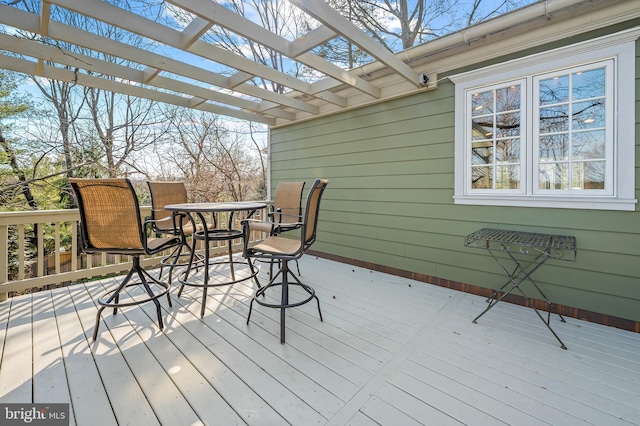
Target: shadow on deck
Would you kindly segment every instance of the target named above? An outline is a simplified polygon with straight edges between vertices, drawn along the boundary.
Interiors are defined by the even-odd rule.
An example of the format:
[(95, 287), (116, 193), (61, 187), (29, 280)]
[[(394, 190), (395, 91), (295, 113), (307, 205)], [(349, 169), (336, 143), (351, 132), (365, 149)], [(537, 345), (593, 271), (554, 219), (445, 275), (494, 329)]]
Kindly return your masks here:
[(172, 289), (172, 309), (163, 298), (165, 332), (158, 331), (153, 306), (128, 308), (114, 316), (105, 310), (97, 342), (91, 342), (96, 311), (95, 298), (115, 282), (110, 279), (12, 298), (0, 304), (0, 402), (71, 402), (71, 424), (258, 425), (371, 425), (456, 424), (487, 425), (500, 424), (625, 425), (640, 424), (640, 335), (570, 318), (564, 323), (552, 319), (553, 327), (569, 348), (565, 352), (530, 308), (503, 303), (496, 306), (475, 325), (470, 322), (484, 307), (484, 298), (306, 255), (300, 262), (303, 279), (314, 287), (321, 301), (324, 323), (319, 320), (314, 302), (287, 312), (287, 344), (280, 344), (278, 311), (255, 305), (250, 325), (245, 324), (253, 288), (251, 280), (210, 290), (204, 318), (200, 318), (201, 289), (187, 287), (179, 299)]

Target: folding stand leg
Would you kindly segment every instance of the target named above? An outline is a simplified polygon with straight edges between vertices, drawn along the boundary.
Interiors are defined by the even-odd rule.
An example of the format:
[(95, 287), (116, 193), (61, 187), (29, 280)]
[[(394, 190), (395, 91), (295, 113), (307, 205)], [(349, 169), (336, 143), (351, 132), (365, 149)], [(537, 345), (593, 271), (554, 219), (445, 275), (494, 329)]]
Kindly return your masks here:
[[(567, 348), (566, 346), (555, 332), (551, 327), (549, 322), (544, 320), (544, 319), (538, 310), (519, 286), (514, 287), (517, 288), (523, 296), (527, 302), (535, 312), (541, 320), (558, 341), (560, 344), (562, 349), (566, 350)], [(548, 316), (550, 319), (550, 311)], [(564, 322), (564, 319), (561, 320)]]
[[(547, 324), (550, 320), (551, 310), (555, 306), (531, 277), (532, 273), (548, 260), (546, 253), (541, 253), (523, 267), (509, 251), (508, 254), (516, 265), (513, 274), (507, 275), (515, 277), (519, 276), (521, 273), (526, 275), (523, 279), (528, 279), (547, 303), (547, 309), (548, 317)], [(562, 315), (555, 308), (555, 314), (557, 314), (561, 322), (566, 322)], [(536, 266), (532, 269), (529, 269), (534, 265)], [(542, 256), (543, 260), (538, 261)], [(530, 272), (526, 273), (528, 269)]]
[[(477, 320), (516, 289), (522, 294), (528, 306), (530, 306), (561, 345), (561, 348), (567, 350), (566, 346), (555, 332), (550, 325), (550, 319), (551, 309), (553, 305), (550, 301), (544, 294), (536, 283), (531, 278), (531, 274), (543, 265), (549, 258), (542, 253), (523, 267), (519, 261), (510, 253), (508, 253), (512, 260), (515, 262), (516, 266), (513, 272), (509, 272), (504, 265), (494, 254), (490, 249), (489, 252), (502, 269), (509, 279), (500, 289), (496, 290), (488, 300), (489, 304), (486, 309), (479, 314), (472, 322), (476, 324)], [(545, 320), (530, 299), (520, 287), (520, 284), (528, 279), (546, 300), (548, 309), (548, 319)], [(505, 288), (508, 284), (512, 284), (511, 288), (505, 292), (497, 299), (494, 297)], [(564, 318), (558, 313), (562, 322), (565, 322)], [(520, 279), (516, 281), (520, 276)]]

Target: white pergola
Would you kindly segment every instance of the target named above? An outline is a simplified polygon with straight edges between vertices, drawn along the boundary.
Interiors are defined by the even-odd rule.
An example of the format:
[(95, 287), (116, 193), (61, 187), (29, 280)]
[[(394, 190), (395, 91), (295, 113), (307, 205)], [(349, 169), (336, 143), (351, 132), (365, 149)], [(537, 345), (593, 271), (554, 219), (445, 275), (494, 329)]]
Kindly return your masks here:
[[(270, 125), (283, 124), (430, 88), (424, 75), (418, 73), (403, 60), (380, 45), (323, 1), (289, 0), (291, 4), (321, 23), (299, 39), (290, 41), (211, 0), (167, 0), (174, 6), (195, 17), (184, 29), (178, 30), (99, 0), (43, 0), (39, 14), (26, 12), (8, 4), (0, 4), (0, 24), (5, 25), (5, 32), (0, 34), (0, 49), (20, 56), (0, 54), (0, 68), (83, 85)], [(307, 67), (323, 77), (311, 83), (264, 65), (203, 40), (201, 36), (214, 26), (220, 26), (244, 38), (261, 44)], [(139, 35), (155, 43), (203, 58), (198, 66), (92, 33), (52, 18), (51, 10), (53, 6), (64, 8), (84, 16)], [(313, 49), (337, 37), (342, 37), (364, 50), (377, 60), (366, 69), (345, 70), (313, 53)], [(115, 61), (105, 61), (93, 56), (87, 56), (60, 48), (52, 40), (119, 59)], [(288, 90), (283, 94), (268, 90), (250, 82), (256, 77), (285, 86)], [(229, 76), (213, 71), (221, 65), (234, 71)], [(37, 35), (32, 38), (12, 36), (16, 30)]]

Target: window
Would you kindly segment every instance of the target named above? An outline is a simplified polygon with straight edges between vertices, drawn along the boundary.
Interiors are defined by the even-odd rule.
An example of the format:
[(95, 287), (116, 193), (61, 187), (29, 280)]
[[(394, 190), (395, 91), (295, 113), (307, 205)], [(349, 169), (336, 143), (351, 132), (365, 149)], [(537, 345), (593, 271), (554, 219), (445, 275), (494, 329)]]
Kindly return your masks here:
[(521, 149), (522, 139), (522, 131), (524, 127), (523, 117), (524, 99), (523, 83), (519, 81), (496, 86), (467, 91), (467, 116), (471, 124), (467, 128), (469, 133), (467, 137), (471, 156), (469, 190), (480, 192), (499, 190), (507, 190), (522, 194), (521, 174), (524, 154)]
[(636, 30), (621, 33), (451, 77), (456, 86), (456, 138), (455, 203), (472, 204), (627, 210), (635, 210), (635, 136), (634, 131), (635, 51)]

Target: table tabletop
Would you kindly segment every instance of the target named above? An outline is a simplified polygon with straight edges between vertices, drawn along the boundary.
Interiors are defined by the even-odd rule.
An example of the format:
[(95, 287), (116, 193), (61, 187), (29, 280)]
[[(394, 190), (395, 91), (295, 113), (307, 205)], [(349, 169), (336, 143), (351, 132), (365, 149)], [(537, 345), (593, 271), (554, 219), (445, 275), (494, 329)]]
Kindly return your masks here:
[(187, 212), (227, 212), (244, 211), (261, 209), (266, 207), (266, 202), (240, 201), (238, 202), (214, 202), (192, 203), (172, 204), (164, 206), (165, 210)]
[(543, 253), (547, 256), (554, 259), (575, 261), (577, 249), (575, 237), (571, 236), (530, 232), (488, 228), (484, 228), (470, 234), (465, 237), (465, 246), (488, 249), (494, 248), (494, 243), (501, 251), (506, 251), (519, 252), (523, 254), (534, 254)]

